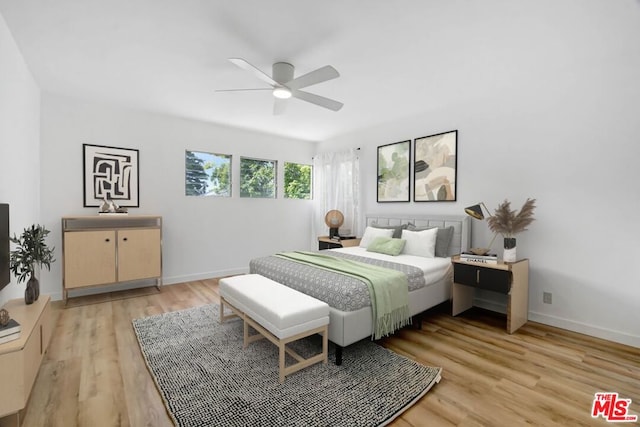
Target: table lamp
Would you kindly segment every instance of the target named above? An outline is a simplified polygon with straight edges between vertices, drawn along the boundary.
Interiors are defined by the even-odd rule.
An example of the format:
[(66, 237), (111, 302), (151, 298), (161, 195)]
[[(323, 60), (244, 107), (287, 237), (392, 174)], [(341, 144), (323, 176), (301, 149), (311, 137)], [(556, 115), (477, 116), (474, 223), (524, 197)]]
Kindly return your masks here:
[(339, 227), (343, 226), (344, 220), (344, 215), (338, 210), (330, 210), (325, 216), (325, 223), (329, 228), (329, 237), (331, 238), (335, 237), (339, 237)]
[[(484, 203), (480, 201), (480, 203), (465, 208), (465, 213), (474, 218), (480, 220), (484, 220), (485, 218), (482, 208), (483, 206), (488, 215), (488, 216), (492, 216), (490, 212)], [(471, 252), (476, 255), (485, 255), (489, 253), (491, 246), (497, 237), (497, 233), (495, 233), (487, 248), (483, 248), (485, 247), (470, 248)]]

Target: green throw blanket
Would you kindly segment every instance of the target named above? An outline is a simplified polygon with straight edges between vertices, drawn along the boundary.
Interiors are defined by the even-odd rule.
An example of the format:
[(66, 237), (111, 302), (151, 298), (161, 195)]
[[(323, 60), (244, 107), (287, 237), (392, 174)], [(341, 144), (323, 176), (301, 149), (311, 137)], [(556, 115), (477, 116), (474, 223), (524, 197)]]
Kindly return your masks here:
[(361, 280), (367, 284), (371, 298), (374, 324), (373, 339), (379, 339), (410, 323), (411, 319), (408, 303), (408, 283), (406, 275), (401, 272), (373, 265), (311, 252), (298, 251), (277, 254), (276, 256), (319, 267), (328, 270), (337, 272), (351, 276)]

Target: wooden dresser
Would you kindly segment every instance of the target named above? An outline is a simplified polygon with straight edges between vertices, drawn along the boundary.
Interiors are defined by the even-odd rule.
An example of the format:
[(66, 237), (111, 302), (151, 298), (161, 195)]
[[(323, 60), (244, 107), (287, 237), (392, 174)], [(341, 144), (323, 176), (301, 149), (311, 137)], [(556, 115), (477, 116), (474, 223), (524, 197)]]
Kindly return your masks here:
[(162, 278), (162, 216), (130, 215), (106, 215), (103, 216), (62, 217), (63, 247), (63, 281), (64, 299), (67, 300), (69, 290), (73, 290), (118, 283), (153, 279), (155, 285), (160, 287)]

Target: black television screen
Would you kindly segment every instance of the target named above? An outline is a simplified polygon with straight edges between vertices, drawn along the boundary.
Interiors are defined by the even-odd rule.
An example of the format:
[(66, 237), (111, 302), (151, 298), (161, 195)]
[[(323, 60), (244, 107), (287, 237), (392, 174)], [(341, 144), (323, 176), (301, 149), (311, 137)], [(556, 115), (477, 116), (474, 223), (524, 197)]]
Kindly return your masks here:
[(9, 237), (9, 204), (0, 204), (0, 290), (10, 283), (10, 275), (9, 258), (10, 254)]

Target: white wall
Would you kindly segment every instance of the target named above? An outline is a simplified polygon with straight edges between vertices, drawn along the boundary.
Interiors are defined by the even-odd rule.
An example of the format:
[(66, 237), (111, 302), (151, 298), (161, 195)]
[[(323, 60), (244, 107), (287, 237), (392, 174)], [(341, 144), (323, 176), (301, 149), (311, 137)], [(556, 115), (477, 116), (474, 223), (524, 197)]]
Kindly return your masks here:
[[(322, 152), (344, 147), (361, 147), (363, 212), (462, 213), (464, 207), (483, 201), (492, 210), (507, 197), (518, 210), (527, 197), (537, 198), (536, 221), (517, 240), (519, 257), (531, 258), (529, 319), (640, 347), (640, 275), (634, 264), (640, 237), (640, 194), (638, 190), (640, 146), (640, 6), (621, 2), (598, 10), (561, 14), (545, 22), (544, 27), (524, 27), (511, 33), (500, 42), (505, 51), (516, 52), (504, 59), (511, 66), (496, 70), (506, 83), (489, 97), (443, 107), (428, 114), (382, 125), (322, 142), (318, 149)], [(446, 131), (459, 129), (458, 154), (458, 190), (456, 202), (376, 204), (376, 146)], [(488, 243), (492, 236), (484, 222), (473, 221), (473, 240), (478, 247)], [(504, 304), (504, 300), (490, 294), (482, 294), (480, 304), (487, 306)], [(552, 305), (542, 303), (542, 292), (552, 292)], [(523, 41), (525, 37), (534, 41), (535, 49)], [(501, 242), (495, 242), (494, 249), (501, 252)]]
[[(129, 209), (130, 214), (157, 214), (163, 216), (163, 265), (165, 284), (225, 275), (247, 271), (250, 259), (284, 250), (309, 249), (311, 201), (282, 199), (283, 161), (311, 164), (315, 143), (294, 140), (171, 117), (93, 104), (50, 94), (42, 94), (42, 219), (52, 233), (56, 247), (61, 248), (61, 217), (72, 215), (95, 215), (98, 208), (83, 208), (83, 179), (82, 143), (140, 149), (140, 209)], [(202, 198), (185, 196), (185, 149), (233, 155), (233, 198)], [(278, 199), (239, 199), (239, 156), (278, 160)], [(54, 299), (61, 297), (61, 263), (57, 262), (42, 285), (44, 293), (52, 294)], [(59, 261), (63, 257), (58, 249), (56, 254)]]
[[(24, 228), (39, 221), (40, 179), (40, 154), (39, 149), (40, 127), (40, 92), (23, 59), (3, 18), (0, 14), (0, 203), (10, 203), (10, 233), (19, 235)], [(0, 292), (0, 306), (8, 299), (24, 297), (25, 282), (18, 284), (13, 276), (12, 282)]]

